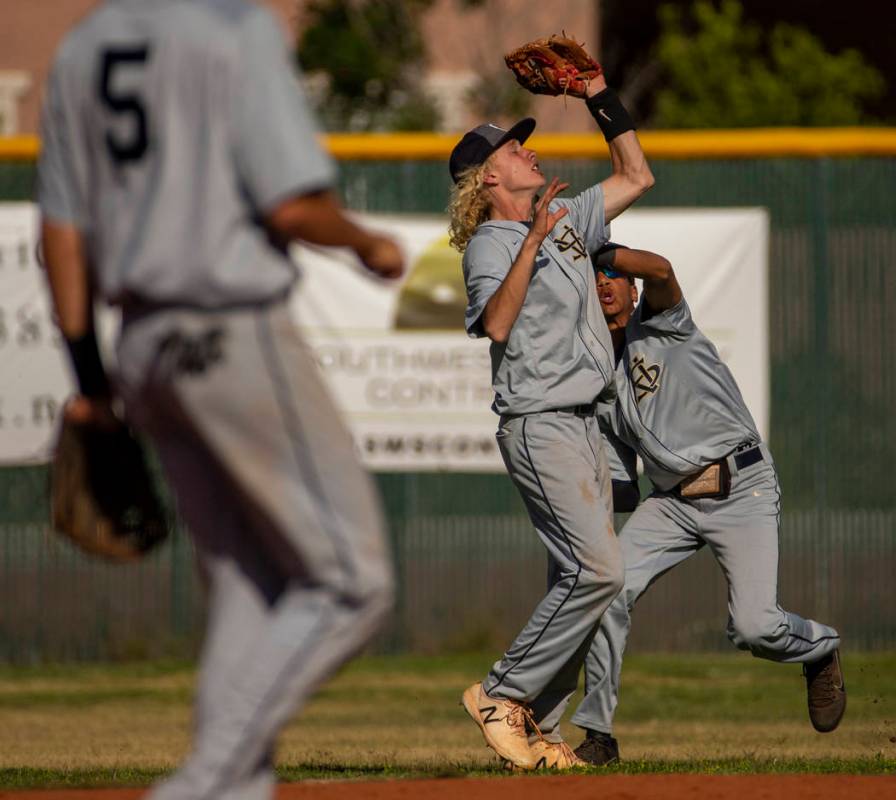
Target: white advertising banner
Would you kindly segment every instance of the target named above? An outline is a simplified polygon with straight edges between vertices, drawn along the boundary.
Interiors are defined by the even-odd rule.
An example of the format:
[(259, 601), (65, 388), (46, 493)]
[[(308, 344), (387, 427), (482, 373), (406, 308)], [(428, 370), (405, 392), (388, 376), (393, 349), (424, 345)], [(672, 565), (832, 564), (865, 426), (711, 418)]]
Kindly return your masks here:
[(50, 311), (45, 281), (36, 257), (38, 215), (35, 206), (29, 203), (1, 203), (0, 208), (0, 464), (33, 463), (46, 460), (59, 406), (69, 392), (70, 377)]
[[(448, 247), (445, 219), (372, 217), (366, 221), (399, 237), (413, 267), (400, 287), (367, 280), (348, 256), (304, 250), (297, 253), (306, 275), (294, 301), (297, 319), (318, 355), (318, 363), (345, 410), (367, 465), (377, 470), (503, 470), (493, 435), (498, 421), (489, 408), (492, 399), (487, 341), (467, 339), (462, 328), (465, 297), (459, 255)], [(763, 209), (630, 210), (613, 222), (613, 240), (666, 255), (673, 264), (698, 325), (715, 344), (735, 376), (763, 436), (767, 435), (769, 408), (767, 318), (768, 217)]]
[[(412, 267), (399, 285), (370, 280), (350, 257), (341, 251), (295, 248), (304, 275), (293, 300), (294, 313), (355, 436), (362, 459), (371, 469), (383, 471), (503, 471), (494, 436), (497, 420), (491, 409), (490, 367), (487, 341), (468, 339), (462, 327), (465, 298), (459, 255), (448, 247), (444, 218), (367, 216), (361, 221), (398, 237)], [(672, 261), (697, 323), (715, 343), (735, 375), (763, 436), (768, 428), (767, 269), (768, 219), (762, 209), (630, 210), (613, 223), (613, 240), (658, 252)], [(34, 463), (48, 458), (55, 413), (71, 386), (69, 372), (50, 322), (44, 279), (35, 259), (36, 215), (32, 205), (0, 203), (0, 463)]]

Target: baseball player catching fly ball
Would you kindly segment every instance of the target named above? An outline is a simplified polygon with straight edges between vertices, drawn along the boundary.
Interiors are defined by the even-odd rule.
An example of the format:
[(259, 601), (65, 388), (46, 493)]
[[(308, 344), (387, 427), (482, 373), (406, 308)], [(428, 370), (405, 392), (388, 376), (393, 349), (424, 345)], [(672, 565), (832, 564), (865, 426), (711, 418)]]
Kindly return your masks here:
[(524, 145), (535, 127), (534, 119), (524, 119), (507, 130), (488, 123), (469, 131), (453, 149), (449, 167), (455, 185), (451, 202), (451, 243), (464, 254), (463, 268), (468, 300), (464, 324), (471, 337), (489, 337), (495, 395), (493, 409), (501, 416), (497, 438), (508, 472), (518, 489), (549, 558), (549, 589), (530, 619), (486, 677), (463, 692), (463, 705), (498, 755), (517, 768), (568, 767), (580, 763), (560, 736), (558, 726), (601, 615), (622, 588), (623, 566), (613, 526), (610, 476), (595, 413), (598, 397), (614, 390), (612, 342), (594, 288), (589, 254), (608, 239), (607, 223), (626, 209), (654, 183), (629, 116), (595, 64), (587, 79), (568, 83), (563, 70), (557, 93), (579, 91), (604, 134), (612, 155), (613, 173), (570, 200), (556, 198), (567, 185), (553, 179), (547, 187), (536, 153)]
[[(608, 434), (629, 469), (618, 476), (622, 482), (631, 477), (633, 460), (624, 443), (636, 449), (656, 490), (633, 512), (619, 536), (625, 567), (624, 589), (606, 611), (586, 660), (586, 695), (572, 720), (588, 732), (575, 754), (591, 764), (603, 764), (618, 759), (618, 746), (611, 733), (632, 606), (657, 578), (707, 544), (728, 580), (728, 635), (734, 646), (771, 661), (802, 663), (807, 681), (809, 716), (814, 727), (823, 733), (835, 729), (845, 710), (846, 696), (839, 656), (839, 635), (834, 629), (783, 610), (777, 600), (778, 541), (781, 495), (771, 454), (761, 438), (734, 379), (710, 341), (697, 329), (669, 261), (658, 255), (608, 244), (594, 256), (597, 293), (610, 329), (616, 360), (617, 401)], [(644, 294), (639, 301), (634, 277), (644, 279)]]
[[(208, 592), (208, 628), (201, 659), (193, 750), (180, 770), (150, 793), (152, 800), (263, 800), (273, 793), (272, 755), (278, 730), (321, 682), (369, 640), (390, 607), (393, 584), (378, 500), (285, 304), (297, 274), (285, 250), (291, 240), (350, 247), (375, 276), (398, 277), (403, 258), (393, 241), (362, 230), (343, 214), (331, 192), (335, 168), (317, 145), (315, 126), (297, 83), (284, 37), (268, 11), (244, 0), (108, 0), (67, 35), (56, 56), (46, 91), (38, 185), (44, 255), (59, 325), (71, 353), (80, 392), (67, 411), (84, 425), (120, 425), (112, 401), (119, 394), (129, 421), (152, 439), (194, 541)], [(113, 392), (99, 357), (91, 313), (94, 294), (122, 309), (123, 324), (118, 345), (120, 380)]]

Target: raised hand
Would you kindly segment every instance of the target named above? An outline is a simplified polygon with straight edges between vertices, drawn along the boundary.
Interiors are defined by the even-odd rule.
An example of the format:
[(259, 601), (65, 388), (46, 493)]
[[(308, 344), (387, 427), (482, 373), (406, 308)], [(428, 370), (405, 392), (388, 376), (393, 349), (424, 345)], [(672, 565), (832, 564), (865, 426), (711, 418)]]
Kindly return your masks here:
[(549, 205), (560, 192), (568, 188), (569, 183), (562, 183), (555, 177), (551, 182), (543, 195), (535, 205), (532, 226), (530, 230), (530, 236), (540, 242), (546, 238), (560, 219), (567, 215), (568, 209), (563, 207), (554, 212), (549, 211)]

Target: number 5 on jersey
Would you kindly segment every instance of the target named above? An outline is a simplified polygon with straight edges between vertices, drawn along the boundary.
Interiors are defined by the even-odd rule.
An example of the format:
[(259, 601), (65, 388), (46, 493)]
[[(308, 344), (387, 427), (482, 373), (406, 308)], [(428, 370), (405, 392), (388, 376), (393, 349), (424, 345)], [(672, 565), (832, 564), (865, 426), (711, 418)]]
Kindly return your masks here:
[(128, 69), (144, 69), (150, 57), (150, 48), (148, 42), (129, 47), (107, 48), (101, 52), (99, 95), (102, 102), (109, 111), (118, 116), (131, 119), (129, 136), (120, 136), (113, 130), (107, 129), (105, 135), (105, 144), (110, 157), (119, 165), (139, 160), (144, 156), (149, 146), (147, 114), (143, 98), (135, 91), (117, 90), (115, 84), (116, 73)]

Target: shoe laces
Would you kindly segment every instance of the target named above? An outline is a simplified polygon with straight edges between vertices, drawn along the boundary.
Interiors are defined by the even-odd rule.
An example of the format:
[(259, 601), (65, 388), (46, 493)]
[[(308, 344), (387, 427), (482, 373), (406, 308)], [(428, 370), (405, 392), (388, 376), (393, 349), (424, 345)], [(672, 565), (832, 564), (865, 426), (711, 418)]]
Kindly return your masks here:
[(572, 765), (580, 763), (580, 760), (567, 742), (563, 741), (553, 745), (559, 749), (560, 753), (558, 760), (565, 759), (567, 764)]
[(543, 742), (544, 738), (534, 719), (531, 711), (525, 704), (515, 701), (507, 701), (509, 707), (506, 713), (506, 721), (516, 735), (523, 737), (528, 739), (527, 728), (527, 724)]

